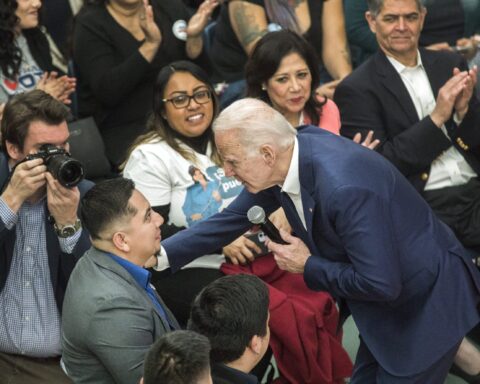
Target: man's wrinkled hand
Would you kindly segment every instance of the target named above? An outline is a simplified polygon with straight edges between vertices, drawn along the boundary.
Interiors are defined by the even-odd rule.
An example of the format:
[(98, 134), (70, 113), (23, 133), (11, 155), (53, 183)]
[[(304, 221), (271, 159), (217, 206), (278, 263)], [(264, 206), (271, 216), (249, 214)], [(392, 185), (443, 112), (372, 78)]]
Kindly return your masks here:
[(280, 234), (283, 240), (289, 243), (285, 245), (276, 243), (270, 240), (267, 240), (267, 246), (269, 250), (273, 252), (275, 260), (279, 268), (293, 273), (303, 273), (307, 259), (312, 255), (305, 243), (297, 237), (295, 237), (280, 229)]

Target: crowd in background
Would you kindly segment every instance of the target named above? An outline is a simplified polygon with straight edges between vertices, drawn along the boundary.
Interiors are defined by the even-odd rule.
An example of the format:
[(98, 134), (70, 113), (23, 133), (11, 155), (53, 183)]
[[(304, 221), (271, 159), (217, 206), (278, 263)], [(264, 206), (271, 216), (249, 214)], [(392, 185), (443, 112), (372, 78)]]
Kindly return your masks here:
[[(0, 307), (4, 308), (0, 324), (0, 366), (24, 366), (28, 376), (46, 361), (59, 368), (59, 356), (66, 351), (61, 370), (41, 370), (46, 382), (67, 372), (77, 382), (138, 382), (143, 373), (143, 358), (157, 338), (159, 342), (146, 359), (144, 384), (164, 376), (154, 365), (165, 364), (162, 347), (175, 358), (199, 361), (189, 372), (165, 373), (172, 383), (193, 380), (209, 384), (208, 366), (211, 362), (214, 382), (223, 383), (222, 378), (239, 375), (231, 366), (247, 375), (235, 378), (244, 383), (263, 378), (273, 354), (285, 383), (340, 383), (352, 374), (352, 363), (341, 346), (342, 334), (337, 332), (338, 312), (332, 297), (325, 291), (312, 293), (296, 274), (279, 270), (271, 256), (255, 259), (266, 252), (255, 230), (229, 238), (225, 245), (188, 263), (163, 265), (149, 258), (154, 252), (140, 241), (125, 249), (116, 227), (107, 232), (91, 222), (124, 222), (112, 213), (134, 202), (135, 220), (154, 222), (164, 239), (204, 222), (230, 205), (242, 191), (246, 183), (232, 177), (217, 148), (212, 127), (220, 111), (244, 97), (263, 100), (300, 131), (304, 125), (314, 125), (383, 155), (399, 169), (477, 261), (480, 257), (480, 107), (476, 65), (480, 65), (480, 0), (421, 0), (427, 12), (394, 28), (408, 32), (415, 51), (414, 72), (381, 52), (397, 52), (386, 25), (399, 20), (377, 20), (368, 0), (4, 0), (0, 6), (0, 110), (2, 150), (0, 163)], [(100, 134), (111, 169), (107, 177), (119, 182), (103, 188), (103, 194), (118, 189), (119, 194), (102, 202), (88, 181), (71, 190), (51, 178), (36, 180), (47, 170), (38, 158), (25, 163), (24, 158), (48, 143), (68, 150), (68, 125), (91, 116)], [(246, 331), (240, 326), (219, 340), (218, 330), (201, 303), (210, 294), (219, 300), (222, 284), (252, 289), (260, 284), (260, 321)], [(469, 382), (480, 382), (480, 351), (465, 337), (456, 356), (453, 371)], [(89, 252), (72, 276), (77, 289), (65, 292), (74, 264), (89, 247), (88, 233), (104, 254)], [(269, 216), (276, 227), (291, 233), (293, 229), (281, 207)], [(246, 335), (234, 345), (236, 356), (222, 355), (223, 343), (237, 331)], [(144, 255), (141, 266), (149, 267), (148, 275), (105, 254), (136, 261), (135, 253)], [(298, 327), (298, 338), (311, 340), (301, 347), (284, 330), (286, 318)], [(30, 268), (40, 272), (29, 277), (23, 272), (32, 249), (41, 257)], [(129, 272), (110, 284), (96, 285), (107, 274), (121, 275), (117, 262)], [(264, 280), (226, 280), (222, 275), (252, 273)], [(117, 290), (129, 291), (124, 282), (143, 286), (135, 295), (119, 297)], [(202, 353), (191, 357), (185, 349), (185, 338), (198, 344)], [(98, 212), (78, 203), (86, 193), (88, 202), (99, 198)], [(17, 355), (35, 358), (35, 367), (6, 358)], [(47, 134), (38, 121), (58, 128), (58, 135)], [(67, 315), (63, 347), (61, 339), (63, 309)], [(128, 307), (128, 317), (108, 312)], [(311, 317), (325, 321), (325, 327), (312, 326)], [(324, 352), (325, 360), (310, 358), (318, 349)], [(232, 311), (249, 313), (248, 302)], [(290, 359), (306, 361), (302, 372)], [(282, 294), (282, 310), (271, 304)], [(263, 323), (270, 303), (270, 328)], [(148, 317), (154, 311), (162, 313), (161, 320)], [(148, 312), (134, 304), (144, 299)], [(133, 180), (133, 185), (121, 184), (122, 177)], [(81, 209), (89, 224), (80, 223)], [(139, 229), (135, 236), (152, 235)], [(178, 328), (190, 328), (190, 332), (177, 333)], [(193, 330), (207, 337), (191, 336)], [(286, 280), (296, 287), (290, 292)], [(38, 293), (29, 292), (30, 283)], [(479, 337), (475, 329), (470, 338)]]

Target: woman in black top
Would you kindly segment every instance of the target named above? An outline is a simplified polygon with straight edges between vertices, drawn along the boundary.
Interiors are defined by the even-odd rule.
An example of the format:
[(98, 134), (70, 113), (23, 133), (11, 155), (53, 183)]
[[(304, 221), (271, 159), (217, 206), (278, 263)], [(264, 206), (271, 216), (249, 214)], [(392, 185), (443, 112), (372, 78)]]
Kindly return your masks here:
[(150, 112), (155, 78), (159, 69), (173, 61), (187, 58), (194, 59), (200, 56), (203, 46), (202, 33), (210, 15), (217, 4), (217, 0), (206, 0), (192, 18), (181, 0), (152, 0), (150, 6), (146, 0), (125, 1), (121, 0), (89, 0), (80, 12), (75, 21), (73, 54), (79, 82), (79, 116), (94, 115), (105, 142), (107, 156), (115, 167), (123, 161), (126, 150), (136, 137), (144, 131), (147, 114)]

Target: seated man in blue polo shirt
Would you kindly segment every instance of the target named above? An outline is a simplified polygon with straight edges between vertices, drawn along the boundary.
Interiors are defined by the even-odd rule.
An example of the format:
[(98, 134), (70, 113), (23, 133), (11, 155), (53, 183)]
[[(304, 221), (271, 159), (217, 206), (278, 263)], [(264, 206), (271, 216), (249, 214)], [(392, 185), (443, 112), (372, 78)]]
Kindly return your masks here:
[(148, 258), (159, 251), (161, 235), (160, 229), (163, 219), (155, 212), (142, 194), (136, 190), (133, 181), (122, 178), (100, 182), (86, 194), (81, 206), (81, 217), (84, 227), (89, 231), (93, 247), (85, 254), (72, 273), (65, 296), (63, 316), (63, 360), (67, 374), (76, 383), (123, 383), (127, 384), (138, 383), (142, 375), (144, 356), (156, 339), (165, 333), (178, 327), (177, 322), (150, 284), (150, 273), (142, 267)]

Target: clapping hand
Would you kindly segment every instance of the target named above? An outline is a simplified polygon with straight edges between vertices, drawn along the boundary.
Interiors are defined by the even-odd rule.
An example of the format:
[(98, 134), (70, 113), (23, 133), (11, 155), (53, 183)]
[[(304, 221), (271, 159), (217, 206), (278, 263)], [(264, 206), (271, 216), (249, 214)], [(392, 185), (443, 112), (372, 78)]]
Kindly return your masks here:
[(197, 11), (190, 19), (187, 26), (186, 32), (188, 37), (196, 37), (200, 35), (208, 24), (211, 15), (214, 9), (220, 4), (219, 0), (205, 0), (199, 7)]
[(148, 4), (148, 0), (143, 0), (144, 9), (140, 14), (140, 26), (145, 36), (146, 42), (159, 46), (161, 44), (162, 38), (161, 32), (159, 28), (154, 19), (154, 15), (152, 6)]
[(76, 85), (76, 79), (72, 77), (65, 76), (58, 77), (58, 73), (54, 71), (50, 72), (45, 72), (42, 76), (40, 80), (37, 84), (36, 88), (42, 90), (61, 102), (65, 104), (71, 104), (70, 95), (75, 91)]
[(362, 143), (361, 140), (361, 134), (362, 133), (358, 132), (354, 135), (353, 140), (356, 143), (373, 150), (380, 142), (378, 139), (372, 140), (373, 138), (373, 132), (374, 131), (370, 130), (367, 135), (364, 141)]

